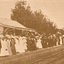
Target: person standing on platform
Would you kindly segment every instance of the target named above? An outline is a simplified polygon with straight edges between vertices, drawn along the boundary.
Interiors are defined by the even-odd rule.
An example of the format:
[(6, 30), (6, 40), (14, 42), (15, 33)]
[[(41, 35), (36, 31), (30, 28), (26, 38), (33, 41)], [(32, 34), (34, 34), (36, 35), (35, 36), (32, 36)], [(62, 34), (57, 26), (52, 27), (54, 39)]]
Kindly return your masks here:
[(41, 40), (40, 36), (37, 40), (36, 46), (38, 47), (36, 48), (42, 48)]
[(60, 45), (62, 45), (62, 36), (59, 36), (60, 40)]
[(0, 56), (4, 56), (9, 55), (7, 44), (6, 37), (4, 37), (1, 42), (2, 46), (1, 51), (1, 55)]
[(47, 48), (47, 36), (44, 36), (43, 41), (43, 48)]
[(10, 38), (7, 38), (7, 44), (9, 55), (12, 55), (12, 51), (10, 45)]
[(16, 53), (19, 53), (19, 49), (21, 49), (19, 47), (20, 43), (19, 45), (19, 40), (17, 36), (15, 39), (15, 41), (16, 45), (15, 43)]
[(26, 43), (27, 41), (25, 36), (23, 36), (22, 38), (22, 42), (24, 53), (27, 49), (27, 44)]
[(1, 47), (2, 49), (1, 41), (1, 37), (0, 40), (0, 54), (1, 52)]
[(31, 48), (30, 43), (30, 37), (27, 37), (27, 43), (26, 41), (27, 47), (27, 51), (30, 51)]
[(19, 42), (18, 40), (19, 44), (19, 47), (18, 52), (21, 53), (25, 52), (23, 46), (23, 41), (21, 36), (19, 36)]
[(64, 44), (64, 34), (62, 37), (62, 44)]
[(56, 37), (56, 36), (57, 35), (53, 34), (53, 46), (56, 46), (56, 40), (57, 42)]
[(14, 55), (16, 54), (15, 44), (15, 42), (14, 38), (11, 38), (10, 44), (13, 56)]

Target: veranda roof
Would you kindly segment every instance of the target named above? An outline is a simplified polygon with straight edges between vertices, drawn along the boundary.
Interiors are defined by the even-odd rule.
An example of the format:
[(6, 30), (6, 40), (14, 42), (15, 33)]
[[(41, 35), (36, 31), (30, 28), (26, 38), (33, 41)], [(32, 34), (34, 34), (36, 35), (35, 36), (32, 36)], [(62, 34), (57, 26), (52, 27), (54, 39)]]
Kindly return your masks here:
[(22, 29), (26, 28), (26, 27), (16, 21), (10, 20), (11, 19), (6, 19), (0, 18), (0, 26), (12, 28), (21, 28), (19, 29), (24, 28)]

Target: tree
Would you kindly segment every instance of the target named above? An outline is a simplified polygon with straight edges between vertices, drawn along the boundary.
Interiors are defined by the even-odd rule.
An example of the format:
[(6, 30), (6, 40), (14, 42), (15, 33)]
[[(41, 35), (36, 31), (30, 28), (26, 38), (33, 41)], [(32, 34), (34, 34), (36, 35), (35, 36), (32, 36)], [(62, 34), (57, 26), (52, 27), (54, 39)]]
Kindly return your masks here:
[[(26, 1), (20, 1), (16, 3), (15, 8), (16, 9), (12, 9), (11, 19), (14, 20), (15, 20), (24, 25), (27, 26), (28, 21), (30, 21), (31, 14), (32, 12), (30, 10), (30, 6), (26, 6)], [(28, 20), (28, 18), (29, 18), (29, 19)], [(27, 22), (26, 23), (26, 21), (27, 21)]]
[(58, 30), (63, 36), (64, 34), (64, 29), (60, 29)]
[(36, 11), (32, 12), (31, 9), (31, 8), (29, 5), (28, 6), (26, 1), (19, 1), (15, 4), (15, 8), (13, 9), (12, 10), (11, 19), (16, 21), (22, 24), (27, 27), (35, 29), (41, 34), (43, 33), (43, 32), (47, 34), (51, 33), (51, 34), (56, 32), (56, 28), (57, 29), (55, 24), (45, 17), (45, 16), (40, 9), (40, 11)]

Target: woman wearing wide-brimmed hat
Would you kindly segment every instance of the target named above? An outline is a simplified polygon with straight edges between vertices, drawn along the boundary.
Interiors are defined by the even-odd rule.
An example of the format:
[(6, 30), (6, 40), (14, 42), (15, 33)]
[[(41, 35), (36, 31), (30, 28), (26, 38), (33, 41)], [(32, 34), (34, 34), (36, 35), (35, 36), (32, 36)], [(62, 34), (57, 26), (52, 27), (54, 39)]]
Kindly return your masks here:
[(7, 44), (6, 38), (7, 39), (6, 37), (3, 37), (1, 41), (2, 46), (1, 51), (1, 56), (9, 55)]

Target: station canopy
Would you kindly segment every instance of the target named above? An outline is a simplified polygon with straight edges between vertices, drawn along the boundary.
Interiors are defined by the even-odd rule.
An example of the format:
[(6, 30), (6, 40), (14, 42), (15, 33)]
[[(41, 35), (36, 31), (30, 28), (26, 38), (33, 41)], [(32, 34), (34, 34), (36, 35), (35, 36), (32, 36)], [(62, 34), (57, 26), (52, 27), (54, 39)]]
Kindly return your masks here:
[(15, 28), (26, 29), (26, 27), (16, 21), (10, 20), (11, 19), (6, 19), (0, 18), (0, 26), (11, 28)]

